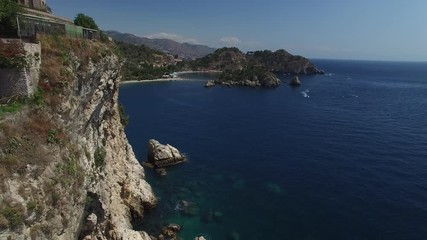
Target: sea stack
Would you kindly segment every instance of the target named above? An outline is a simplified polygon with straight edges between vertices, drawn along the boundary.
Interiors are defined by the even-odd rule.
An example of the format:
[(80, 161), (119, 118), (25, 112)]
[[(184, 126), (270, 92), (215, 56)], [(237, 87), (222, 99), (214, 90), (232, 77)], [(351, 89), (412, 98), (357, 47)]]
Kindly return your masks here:
[(185, 161), (185, 157), (184, 154), (180, 153), (176, 148), (168, 144), (164, 145), (153, 139), (150, 139), (148, 143), (148, 162), (155, 166), (157, 168), (162, 168), (168, 166), (175, 165), (181, 163)]
[(301, 84), (300, 80), (299, 80), (298, 76), (294, 76), (291, 80), (289, 84), (290, 85), (296, 87), (300, 86)]

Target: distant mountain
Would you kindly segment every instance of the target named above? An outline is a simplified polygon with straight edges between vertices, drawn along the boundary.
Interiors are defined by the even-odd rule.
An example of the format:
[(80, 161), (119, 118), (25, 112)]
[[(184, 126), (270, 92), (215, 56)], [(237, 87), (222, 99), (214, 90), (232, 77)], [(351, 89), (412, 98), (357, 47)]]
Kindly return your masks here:
[(198, 58), (203, 57), (215, 51), (215, 49), (204, 45), (191, 44), (187, 43), (181, 43), (168, 39), (152, 39), (144, 37), (139, 37), (132, 34), (126, 33), (122, 33), (115, 31), (106, 31), (105, 33), (115, 41), (121, 41), (126, 43), (140, 45), (144, 45), (153, 49), (167, 53), (177, 55), (182, 58)]

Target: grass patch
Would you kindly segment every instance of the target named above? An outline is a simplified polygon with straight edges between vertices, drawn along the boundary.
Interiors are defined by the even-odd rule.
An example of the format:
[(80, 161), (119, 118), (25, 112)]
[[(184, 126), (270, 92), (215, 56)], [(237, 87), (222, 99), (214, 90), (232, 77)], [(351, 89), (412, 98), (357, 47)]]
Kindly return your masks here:
[(66, 164), (64, 165), (64, 169), (63, 169), (65, 173), (71, 176), (75, 176), (77, 175), (78, 167), (77, 160), (74, 154), (72, 154), (68, 156)]
[(12, 102), (14, 103), (4, 105), (0, 105), (0, 116), (4, 115), (8, 113), (13, 113), (17, 112), (22, 109), (25, 104), (18, 102)]

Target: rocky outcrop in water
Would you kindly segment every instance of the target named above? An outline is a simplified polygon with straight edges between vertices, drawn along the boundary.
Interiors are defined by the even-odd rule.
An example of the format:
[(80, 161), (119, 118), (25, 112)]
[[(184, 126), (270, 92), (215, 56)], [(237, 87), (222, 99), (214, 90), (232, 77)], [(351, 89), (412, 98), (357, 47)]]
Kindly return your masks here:
[(215, 86), (215, 80), (209, 80), (205, 83), (205, 87), (207, 87), (207, 88)]
[(175, 165), (181, 163), (185, 161), (185, 156), (181, 153), (174, 147), (168, 144), (164, 145), (153, 139), (150, 139), (148, 143), (148, 162), (158, 168), (162, 168), (168, 166)]
[(289, 85), (296, 87), (300, 86), (301, 84), (301, 83), (298, 76), (294, 76), (289, 83)]
[(217, 85), (222, 85), (230, 87), (233, 86), (243, 86), (255, 88), (273, 88), (279, 86), (281, 82), (274, 73), (265, 70), (259, 69), (244, 69), (242, 70), (238, 70), (232, 71), (228, 70), (223, 72), (220, 76), (219, 79), (214, 81), (213, 83)]

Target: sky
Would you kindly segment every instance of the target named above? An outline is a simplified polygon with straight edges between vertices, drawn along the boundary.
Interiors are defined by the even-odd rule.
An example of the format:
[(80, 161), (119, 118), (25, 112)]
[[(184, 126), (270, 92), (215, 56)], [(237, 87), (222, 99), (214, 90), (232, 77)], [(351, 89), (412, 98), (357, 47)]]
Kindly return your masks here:
[(411, 61), (427, 61), (427, 0), (421, 0), (113, 0), (46, 0), (54, 14), (73, 19), (79, 12), (91, 16), (102, 30), (113, 30), (153, 38), (167, 38), (179, 41), (207, 45), (211, 47), (235, 46), (244, 51), (269, 49), (270, 50), (285, 49), (291, 53), (311, 58), (332, 59)]

